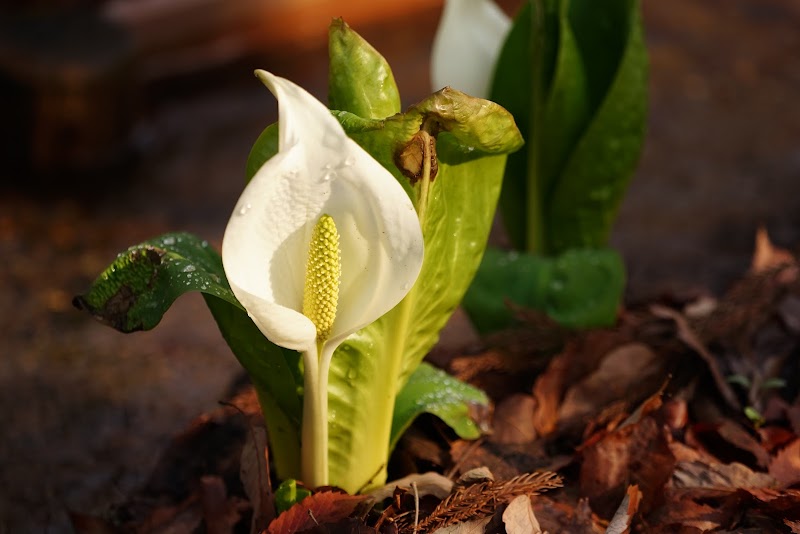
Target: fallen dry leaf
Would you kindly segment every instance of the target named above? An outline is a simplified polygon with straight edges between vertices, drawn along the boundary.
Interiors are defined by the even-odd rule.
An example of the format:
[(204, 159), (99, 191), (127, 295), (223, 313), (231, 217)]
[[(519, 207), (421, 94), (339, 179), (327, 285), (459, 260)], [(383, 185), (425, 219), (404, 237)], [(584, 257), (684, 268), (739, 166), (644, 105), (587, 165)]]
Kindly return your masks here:
[(649, 393), (653, 388), (651, 382), (655, 379), (657, 383), (663, 381), (663, 371), (660, 358), (647, 346), (641, 343), (628, 343), (615, 348), (603, 357), (598, 368), (584, 379), (568, 388), (558, 412), (558, 420), (563, 421), (592, 415), (605, 406), (619, 400), (631, 401), (642, 396), (642, 387)]
[(538, 435), (547, 435), (555, 430), (558, 422), (558, 411), (572, 359), (572, 355), (567, 351), (556, 356), (552, 359), (545, 372), (536, 379), (533, 389), (533, 397), (535, 401), (532, 423)]
[(229, 499), (227, 495), (227, 489), (223, 480), (217, 476), (203, 476), (200, 481), (200, 502), (207, 534), (232, 534), (234, 525), (240, 520), (240, 515), (236, 507), (236, 503)]
[(464, 522), (440, 528), (433, 532), (433, 534), (483, 534), (485, 530), (486, 525), (491, 521), (491, 517), (488, 517), (480, 519)]
[(355, 496), (344, 493), (331, 491), (324, 491), (310, 495), (281, 514), (270, 524), (268, 530), (268, 534), (293, 534), (307, 530), (318, 525), (329, 523), (335, 523), (350, 516), (358, 505), (368, 497), (364, 496)]
[(580, 471), (580, 485), (582, 494), (590, 498), (593, 510), (605, 517), (612, 516), (626, 489), (629, 484), (637, 484), (643, 494), (642, 507), (645, 514), (662, 498), (664, 485), (669, 481), (675, 461), (668, 444), (665, 434), (652, 416), (647, 416), (640, 421), (607, 434), (582, 450), (582, 459)]
[(765, 227), (763, 225), (758, 228), (756, 233), (754, 254), (752, 260), (750, 269), (751, 273), (757, 274), (765, 272), (794, 262), (794, 257), (789, 251), (774, 246)]
[(610, 522), (606, 530), (606, 534), (622, 534), (629, 533), (631, 528), (634, 515), (637, 513), (641, 499), (642, 494), (636, 485), (632, 485), (627, 488), (625, 496)]
[[(718, 457), (728, 460), (739, 459), (742, 454), (730, 449), (738, 449), (747, 453), (753, 457), (757, 466), (766, 468), (770, 461), (769, 452), (749, 433), (740, 425), (729, 419), (723, 419), (713, 423), (699, 423), (691, 427), (692, 433), (711, 453)], [(711, 444), (717, 445), (712, 448)]]
[(737, 488), (771, 488), (777, 486), (777, 481), (771, 476), (765, 473), (754, 472), (745, 465), (735, 462), (728, 464), (709, 464), (698, 461), (680, 462), (676, 464), (672, 478), (673, 486), (677, 488), (688, 488), (695, 487), (736, 489)]
[(523, 444), (533, 441), (537, 436), (533, 421), (533, 414), (536, 402), (531, 395), (517, 393), (503, 399), (495, 408), (492, 426), (493, 430), (492, 441), (503, 444)]
[(420, 497), (428, 495), (432, 495), (440, 499), (447, 497), (451, 492), (454, 484), (452, 480), (436, 472), (429, 472), (421, 474), (412, 474), (402, 478), (390, 482), (381, 487), (369, 492), (368, 496), (377, 502), (381, 502), (387, 498), (392, 496), (396, 488), (401, 488), (412, 492), (412, 484), (416, 484), (418, 494)]
[(671, 319), (675, 324), (677, 328), (677, 337), (697, 354), (707, 365), (718, 390), (730, 407), (737, 411), (741, 411), (742, 408), (734, 392), (722, 373), (718, 363), (714, 356), (708, 350), (690, 326), (685, 317), (676, 311), (661, 305), (654, 305), (650, 307), (650, 312), (657, 317), (667, 319)]
[(790, 528), (792, 533), (795, 534), (800, 534), (800, 521), (796, 521), (787, 519), (784, 519), (784, 524)]
[(507, 534), (542, 534), (541, 528), (535, 516), (531, 503), (530, 497), (524, 495), (520, 495), (511, 501), (502, 515), (502, 518)]
[(780, 487), (787, 488), (800, 482), (800, 437), (781, 450), (774, 456), (769, 464), (769, 474), (776, 479), (780, 483)]
[(244, 489), (253, 509), (250, 534), (257, 534), (263, 531), (275, 517), (275, 512), (269, 476), (268, 465), (267, 435), (265, 428), (252, 426), (242, 450), (240, 464), (240, 476)]

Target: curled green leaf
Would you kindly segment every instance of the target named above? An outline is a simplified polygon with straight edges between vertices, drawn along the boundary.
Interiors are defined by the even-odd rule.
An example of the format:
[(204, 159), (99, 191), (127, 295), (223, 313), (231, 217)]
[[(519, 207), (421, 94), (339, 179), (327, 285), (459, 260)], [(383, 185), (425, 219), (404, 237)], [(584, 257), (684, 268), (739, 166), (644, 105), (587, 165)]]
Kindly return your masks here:
[(329, 28), (329, 55), (330, 59), (329, 80), (329, 108), (347, 111), (364, 118), (382, 119), (400, 112), (401, 104), (399, 93), (391, 68), (382, 55), (340, 18), (333, 20)]

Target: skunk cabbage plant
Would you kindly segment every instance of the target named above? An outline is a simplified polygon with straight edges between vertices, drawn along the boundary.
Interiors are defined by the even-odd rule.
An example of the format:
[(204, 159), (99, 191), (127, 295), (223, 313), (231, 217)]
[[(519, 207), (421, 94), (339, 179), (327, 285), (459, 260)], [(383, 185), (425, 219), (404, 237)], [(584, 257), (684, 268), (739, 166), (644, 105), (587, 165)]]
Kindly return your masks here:
[(477, 438), (482, 430), (470, 416), (470, 405), (488, 403), (485, 394), (422, 362), (467, 289), (481, 261), (499, 196), (507, 155), (521, 147), (523, 141), (511, 115), (497, 104), (445, 88), (400, 113), (399, 93), (390, 68), (381, 55), (339, 19), (330, 28), (329, 101), (339, 109), (331, 111), (300, 87), (275, 75), (257, 70), (257, 75), (278, 98), (279, 122), (267, 127), (253, 145), (246, 167), (247, 184), (229, 220), (220, 256), (205, 241), (184, 232), (165, 235), (125, 250), (74, 304), (123, 332), (152, 329), (177, 297), (189, 291), (201, 291), (225, 339), (253, 381), (268, 430), (273, 467), (281, 479), (301, 479), (310, 486), (330, 484), (354, 493), (384, 483), (389, 453), (415, 417), (425, 412), (438, 416), (462, 438)]
[[(457, 81), (462, 76), (491, 80), (486, 96), (511, 111), (526, 141), (525, 149), (509, 156), (500, 203), (505, 228), (516, 251), (488, 253), (463, 304), (480, 330), (487, 331), (507, 325), (513, 318), (503, 302), (507, 300), (544, 311), (570, 328), (613, 324), (624, 286), (624, 267), (617, 253), (606, 246), (617, 210), (636, 165), (643, 142), (646, 118), (647, 57), (643, 37), (639, 0), (526, 0), (508, 30), (486, 23), (479, 28), (449, 23), (453, 20), (473, 20), (479, 3), (482, 11), (490, 11), (491, 0), (447, 0), (436, 43), (453, 43), (446, 49), (436, 48), (432, 56), (434, 88), (439, 86), (443, 77)], [(459, 61), (463, 51), (497, 40), (503, 41), (497, 60), (489, 65), (482, 61)]]

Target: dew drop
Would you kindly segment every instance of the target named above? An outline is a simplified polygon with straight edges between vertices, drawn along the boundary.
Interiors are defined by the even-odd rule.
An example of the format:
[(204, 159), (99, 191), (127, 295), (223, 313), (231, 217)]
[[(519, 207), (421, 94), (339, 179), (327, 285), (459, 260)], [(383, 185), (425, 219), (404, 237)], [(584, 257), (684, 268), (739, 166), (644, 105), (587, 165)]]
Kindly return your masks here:
[(250, 203), (246, 203), (239, 208), (237, 213), (241, 216), (245, 215), (251, 208), (251, 204)]
[(410, 283), (407, 282), (402, 285), (402, 289), (403, 291), (407, 291), (409, 290), (411, 286)]
[(343, 162), (343, 166), (349, 167), (355, 165), (356, 161), (356, 160), (355, 156), (351, 155), (349, 155)]
[(194, 265), (190, 264), (185, 267), (184, 266), (183, 272), (187, 273), (191, 273), (195, 271), (196, 271), (196, 267)]
[(328, 182), (333, 180), (337, 177), (337, 173), (333, 170), (329, 170), (324, 173), (322, 177), (322, 180)]
[(203, 240), (201, 243), (201, 247), (206, 248), (210, 245), (209, 244), (207, 240)]
[(358, 372), (356, 369), (350, 368), (347, 372), (347, 378), (350, 380), (355, 380), (358, 376)]
[(169, 236), (163, 239), (163, 244), (169, 246), (174, 245), (175, 243), (175, 238), (171, 236)]

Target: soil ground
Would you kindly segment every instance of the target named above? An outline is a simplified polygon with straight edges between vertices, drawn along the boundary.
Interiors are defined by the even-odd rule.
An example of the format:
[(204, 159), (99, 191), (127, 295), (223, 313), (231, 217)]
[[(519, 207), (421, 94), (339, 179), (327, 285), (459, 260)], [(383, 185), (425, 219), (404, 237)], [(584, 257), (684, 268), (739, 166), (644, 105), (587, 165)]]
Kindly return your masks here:
[[(93, 322), (69, 304), (122, 249), (165, 231), (183, 229), (202, 236), (218, 247), (228, 215), (241, 189), (244, 164), (250, 145), (264, 126), (275, 119), (274, 101), (249, 73), (258, 66), (290, 78), (324, 98), (327, 54), (320, 48), (289, 57), (267, 52), (247, 64), (227, 67), (201, 77), (171, 80), (148, 88), (136, 138), (142, 155), (131, 176), (104, 175), (101, 188), (91, 194), (77, 193), (83, 187), (62, 187), (58, 194), (42, 195), (42, 186), (23, 187), (29, 176), (2, 176), (0, 200), (0, 335), (4, 347), (0, 369), (0, 412), (4, 424), (0, 444), (0, 533), (69, 532), (66, 510), (95, 512), (122, 498), (144, 480), (169, 437), (222, 399), (240, 372), (199, 297), (181, 299), (155, 331), (125, 336)], [(756, 227), (765, 223), (777, 244), (790, 247), (800, 243), (800, 108), (796, 104), (800, 83), (800, 8), (783, 0), (677, 0), (644, 4), (651, 69), (650, 120), (648, 138), (641, 165), (623, 205), (612, 242), (624, 255), (629, 271), (628, 299), (643, 300), (665, 292), (722, 291), (747, 269)], [(421, 23), (404, 21), (373, 28), (356, 28), (390, 59), (406, 105), (428, 93), (428, 55), (436, 17)], [(444, 342), (455, 345), (462, 341), (463, 331), (454, 328)]]

